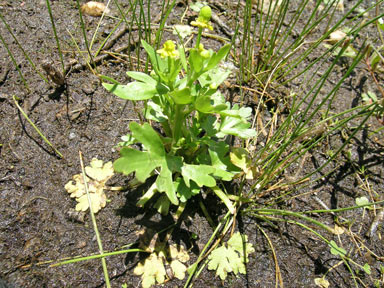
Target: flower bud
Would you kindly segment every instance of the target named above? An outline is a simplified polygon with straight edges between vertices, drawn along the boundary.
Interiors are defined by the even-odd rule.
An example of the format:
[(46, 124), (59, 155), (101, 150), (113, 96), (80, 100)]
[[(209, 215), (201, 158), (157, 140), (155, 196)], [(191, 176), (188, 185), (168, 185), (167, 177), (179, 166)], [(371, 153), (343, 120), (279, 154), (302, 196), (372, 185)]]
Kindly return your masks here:
[(167, 40), (164, 44), (164, 46), (163, 44), (165, 50), (168, 52), (173, 52), (175, 49), (175, 45), (173, 41), (171, 40)]
[(207, 22), (210, 21), (212, 14), (211, 8), (209, 6), (206, 6), (202, 7), (199, 13), (199, 17), (203, 20)]
[(200, 54), (203, 58), (208, 59), (210, 56), (210, 52), (207, 50), (203, 50), (205, 51), (201, 51)]
[(215, 90), (218, 88), (218, 87), (216, 83), (211, 83), (209, 86), (210, 89)]

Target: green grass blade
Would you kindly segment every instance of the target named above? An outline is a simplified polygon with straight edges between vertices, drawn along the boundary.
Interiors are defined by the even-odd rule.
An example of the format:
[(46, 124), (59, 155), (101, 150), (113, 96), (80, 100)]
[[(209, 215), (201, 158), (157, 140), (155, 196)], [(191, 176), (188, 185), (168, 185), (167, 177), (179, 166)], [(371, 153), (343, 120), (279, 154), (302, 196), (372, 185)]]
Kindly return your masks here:
[(18, 103), (18, 99), (13, 94), (13, 99), (15, 103), (16, 106), (22, 114), (31, 125), (45, 142), (61, 157), (59, 158), (63, 158), (63, 156), (51, 143), (43, 134), (38, 128), (30, 119), (28, 116), (23, 110)]
[[(79, 13), (80, 21), (83, 35), (84, 41), (88, 54), (89, 59), (90, 59), (94, 69), (97, 73), (97, 67), (95, 62), (94, 62), (92, 54), (90, 50), (86, 34), (85, 26), (83, 18), (83, 13), (82, 15), (81, 7), (79, 1), (80, 0), (76, 0), (77, 2), (78, 9)], [(89, 62), (88, 60), (87, 62)]]
[(61, 62), (63, 75), (65, 75), (65, 69), (64, 60), (60, 44), (58, 37), (54, 20), (50, 4), (49, 0), (46, 0), (46, 2), (50, 18), (54, 35), (56, 42), (58, 50), (60, 56), (60, 60)]
[(7, 44), (1, 34), (0, 35), (0, 39), (7, 51), (14, 65), (17, 70), (24, 85), (27, 89), (29, 91), (30, 91), (29, 87), (21, 71), (21, 70), (18, 65), (15, 58), (14, 58), (13, 54), (9, 48)]
[(79, 262), (93, 260), (93, 259), (106, 258), (104, 257), (119, 255), (128, 253), (141, 252), (148, 253), (147, 251), (140, 249), (126, 249), (124, 250), (115, 251), (113, 252), (109, 252), (101, 254), (91, 255), (89, 256), (79, 257), (55, 263), (49, 266), (50, 267), (56, 267), (68, 264), (71, 264)]
[[(92, 204), (88, 188), (87, 178), (85, 172), (82, 155), (81, 151), (79, 151), (79, 155), (82, 172), (84, 187), (88, 198), (88, 202), (89, 208), (94, 230), (96, 237), (99, 249), (100, 254), (104, 254), (103, 249), (101, 238), (99, 233), (95, 216), (93, 212)], [(111, 287), (107, 268), (106, 261), (105, 257), (102, 257), (101, 259), (103, 270), (106, 286), (109, 288)]]
[[(96, 38), (96, 36), (102, 21), (104, 18), (106, 12), (109, 6), (111, 0), (108, 0), (106, 7), (103, 12), (101, 16), (99, 21), (98, 22), (96, 29), (93, 35), (91, 40), (90, 47), (89, 49), (92, 50), (92, 47)], [(94, 56), (95, 57), (97, 57), (98, 53), (101, 49), (99, 47), (99, 49)], [(106, 39), (105, 41), (102, 43), (105, 43)], [(108, 36), (107, 38), (109, 38)]]
[(23, 53), (26, 58), (30, 64), (39, 76), (47, 83), (49, 83), (49, 82), (43, 74), (39, 71), (34, 63), (22, 46), (12, 31), (12, 30), (6, 21), (1, 13), (0, 12), (0, 17), (2, 21), (13, 38), (20, 49)]

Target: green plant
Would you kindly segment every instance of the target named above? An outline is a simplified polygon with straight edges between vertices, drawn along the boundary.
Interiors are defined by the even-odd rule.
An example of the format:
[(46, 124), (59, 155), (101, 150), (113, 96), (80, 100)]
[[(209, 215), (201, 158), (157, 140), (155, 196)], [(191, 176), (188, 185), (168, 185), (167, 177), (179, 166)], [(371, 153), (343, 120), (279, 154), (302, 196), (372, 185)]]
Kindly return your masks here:
[[(184, 203), (191, 197), (199, 193), (203, 187), (210, 188), (223, 202), (233, 214), (236, 210), (228, 197), (218, 186), (217, 180), (229, 181), (241, 170), (231, 163), (229, 155), (231, 148), (226, 139), (232, 135), (245, 140), (256, 135), (255, 131), (249, 128), (248, 120), (252, 112), (251, 108), (226, 103), (218, 88), (231, 72), (219, 67), (220, 61), (226, 57), (230, 49), (230, 44), (225, 45), (216, 52), (212, 50), (206, 50), (201, 42), (202, 31), (206, 28), (211, 29), (211, 9), (207, 5), (200, 10), (199, 17), (191, 24), (199, 28), (195, 46), (187, 50), (181, 43), (177, 48), (171, 40), (165, 42), (163, 48), (156, 51), (143, 39), (141, 43), (148, 55), (152, 65), (152, 71), (150, 75), (140, 72), (130, 71), (126, 74), (136, 81), (123, 85), (108, 77), (102, 76), (104, 80), (109, 80), (113, 84), (103, 83), (104, 88), (121, 98), (134, 101), (145, 100), (144, 117), (162, 125), (162, 131), (158, 132), (147, 123), (141, 124), (132, 121), (129, 125), (131, 132), (127, 137), (120, 152), (121, 157), (114, 162), (114, 169), (127, 175), (133, 172), (141, 183), (153, 175), (157, 179), (137, 204), (142, 206), (158, 192), (165, 193), (166, 197), (160, 197), (155, 205), (163, 213), (167, 213), (170, 202), (177, 206), (180, 202)], [(129, 146), (135, 143), (142, 143), (143, 152)]]

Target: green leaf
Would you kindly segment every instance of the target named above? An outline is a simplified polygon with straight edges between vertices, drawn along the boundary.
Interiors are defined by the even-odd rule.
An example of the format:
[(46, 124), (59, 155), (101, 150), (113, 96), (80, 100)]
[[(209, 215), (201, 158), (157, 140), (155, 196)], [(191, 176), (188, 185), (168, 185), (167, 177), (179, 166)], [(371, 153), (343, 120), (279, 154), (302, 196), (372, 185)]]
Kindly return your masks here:
[(136, 204), (137, 207), (142, 207), (154, 196), (157, 191), (158, 193), (158, 187), (157, 189), (156, 183), (153, 183), (149, 189), (147, 191), (139, 200)]
[[(216, 270), (216, 275), (220, 277), (224, 281), (226, 278), (228, 273), (232, 272), (236, 275), (239, 273), (246, 274), (246, 269), (245, 265), (244, 260), (248, 261), (248, 254), (254, 252), (254, 249), (250, 243), (244, 243), (242, 237), (240, 233), (235, 233), (228, 242), (228, 247), (223, 246), (219, 247), (212, 251), (208, 258), (209, 262), (208, 265), (208, 270)], [(248, 238), (244, 237), (245, 241), (246, 242)]]
[[(237, 267), (240, 266), (242, 262), (238, 262), (239, 258), (235, 251), (231, 249), (226, 248), (225, 246), (222, 246), (212, 251), (208, 258), (209, 259), (208, 268), (210, 270), (216, 270), (216, 276), (218, 276), (223, 280), (227, 279), (226, 278), (228, 273), (233, 271), (232, 265), (236, 265), (235, 266), (238, 272), (239, 268)], [(241, 269), (244, 270), (246, 269)]]
[(331, 248), (330, 253), (331, 251), (331, 254), (338, 256), (338, 255), (343, 257), (344, 256), (347, 254), (346, 250), (340, 247), (338, 247), (336, 243), (334, 242), (336, 241), (331, 240), (329, 244), (329, 245)]
[(112, 78), (108, 76), (103, 75), (99, 75), (100, 78), (107, 81), (111, 82), (115, 84), (120, 84), (119, 82)]
[(169, 211), (170, 202), (167, 196), (166, 195), (162, 195), (157, 201), (154, 206), (155, 210), (156, 208), (158, 212), (163, 215), (167, 215)]
[(208, 115), (204, 121), (201, 125), (201, 126), (206, 132), (207, 136), (211, 137), (215, 135), (218, 131), (217, 130), (217, 119), (216, 117), (212, 115)]
[(131, 122), (130, 125), (130, 129), (134, 138), (138, 140), (139, 142), (143, 144), (150, 154), (156, 158), (159, 157), (164, 157), (165, 155), (165, 151), (161, 140), (158, 134), (148, 123), (143, 123), (145, 124), (141, 125), (135, 122)]
[(210, 157), (211, 163), (211, 164), (216, 170), (213, 175), (220, 178), (225, 181), (229, 181), (233, 179), (234, 174), (228, 171), (229, 165), (231, 169), (234, 168), (231, 164), (228, 155), (229, 149), (229, 145), (227, 144), (223, 141), (218, 142), (214, 141), (207, 141), (208, 147), (209, 145), (208, 152)]
[(366, 274), (367, 273), (369, 275), (371, 275), (371, 269), (369, 264), (367, 263), (362, 267)]
[(175, 102), (176, 104), (180, 104), (183, 105), (188, 104), (192, 102), (192, 98), (190, 89), (187, 87), (184, 88), (180, 90), (177, 89), (173, 91), (170, 93), (169, 94)]
[(252, 108), (248, 107), (243, 107), (239, 108), (239, 107), (236, 103), (231, 109), (227, 109), (222, 111), (220, 111), (220, 115), (224, 116), (228, 116), (238, 118), (242, 118), (243, 120), (247, 120), (252, 114)]
[(150, 58), (152, 65), (154, 69), (159, 76), (162, 74), (158, 72), (162, 72), (166, 70), (167, 64), (156, 52), (152, 46), (148, 44), (145, 40), (141, 40), (142, 45), (145, 50)]
[(120, 151), (121, 157), (114, 162), (114, 167), (115, 171), (128, 175), (133, 172), (136, 172), (136, 178), (141, 182), (145, 182), (146, 179), (151, 176), (151, 172), (155, 169), (161, 165), (161, 158), (154, 158), (150, 156), (150, 153), (146, 152), (139, 151), (128, 147), (123, 147)]
[[(335, 56), (337, 56), (341, 53), (343, 54), (339, 55), (343, 57), (348, 57), (353, 58), (353, 59), (357, 57), (357, 53), (355, 49), (350, 45), (345, 48), (345, 49), (341, 47), (336, 47), (333, 52), (332, 54)], [(332, 49), (333, 47), (333, 45), (327, 44), (323, 44), (324, 47), (328, 49)]]
[(165, 81), (168, 83), (173, 82), (171, 83), (175, 82), (176, 78), (179, 74), (181, 70), (181, 60), (179, 59), (175, 59), (177, 60), (172, 60), (174, 61), (174, 65), (172, 66), (171, 64), (171, 68), (172, 68), (167, 75), (167, 80), (169, 81)]
[(163, 122), (167, 121), (168, 117), (163, 113), (162, 108), (161, 106), (157, 104), (150, 100), (150, 101), (147, 102), (147, 106), (144, 110), (145, 117), (147, 120), (151, 120), (159, 122)]
[(187, 61), (185, 53), (185, 50), (183, 46), (181, 44), (178, 48), (179, 53), (180, 57), (180, 60), (183, 68), (188, 74), (188, 68)]
[(192, 180), (200, 187), (204, 186), (208, 187), (212, 187), (216, 186), (216, 181), (213, 177), (209, 175), (214, 173), (216, 169), (214, 167), (207, 165), (196, 165), (184, 164), (182, 168), (181, 169), (181, 173), (183, 177), (185, 183), (187, 187), (191, 187), (190, 184), (190, 180)]
[(209, 61), (207, 66), (205, 68), (206, 72), (207, 71), (217, 66), (218, 63), (227, 55), (230, 50), (231, 46), (232, 45), (228, 44), (224, 46), (216, 53), (214, 53)]
[(234, 208), (232, 201), (228, 198), (228, 195), (217, 186), (211, 188), (215, 195), (219, 197), (220, 199), (226, 206), (232, 215), (233, 214), (236, 212), (235, 206)]
[(179, 201), (176, 195), (176, 191), (173, 184), (172, 173), (167, 164), (167, 160), (166, 162), (165, 160), (161, 167), (161, 171), (156, 180), (156, 184), (160, 192), (165, 192), (167, 195), (169, 199), (173, 204), (178, 205)]
[(231, 72), (232, 71), (222, 69), (221, 67), (217, 67), (215, 68), (210, 70), (199, 77), (198, 80), (202, 87), (205, 87), (211, 85), (211, 84), (217, 87), (228, 77)]
[(202, 96), (198, 98), (197, 99), (195, 103), (195, 107), (199, 112), (206, 113), (217, 113), (227, 108), (227, 107), (225, 104), (213, 105), (213, 101), (211, 97), (212, 96)]
[(232, 135), (237, 136), (244, 139), (255, 137), (257, 134), (255, 130), (253, 129), (248, 129), (251, 125), (251, 124), (244, 120), (238, 118), (230, 117), (225, 117), (222, 121), (220, 126), (219, 128), (219, 132), (215, 135), (220, 138), (227, 136), (225, 135)]
[(370, 203), (370, 202), (367, 197), (363, 196), (361, 197), (359, 197), (355, 199), (355, 201), (356, 205), (360, 206), (361, 205), (366, 205)]
[(127, 147), (122, 148), (120, 152), (121, 157), (114, 162), (114, 167), (115, 171), (123, 173), (127, 175), (134, 172), (137, 179), (141, 182), (143, 182), (152, 175), (152, 171), (160, 167), (161, 171), (156, 180), (156, 186), (159, 192), (165, 192), (172, 203), (177, 205), (178, 201), (172, 179), (172, 172), (180, 171), (182, 163), (181, 157), (167, 156), (162, 142), (156, 131), (147, 123), (140, 125), (135, 122), (131, 122), (130, 127), (133, 136), (138, 142), (142, 143), (147, 151), (140, 151)]
[(153, 86), (156, 86), (157, 82), (157, 81), (147, 74), (140, 72), (133, 71), (130, 71), (126, 72), (126, 74), (133, 79), (138, 80), (138, 81), (146, 83)]
[(146, 100), (152, 98), (156, 93), (157, 95), (157, 90), (155, 86), (147, 84), (148, 83), (138, 82), (132, 82), (125, 85), (114, 84), (102, 83), (102, 84), (108, 91), (113, 93), (117, 96), (123, 99), (130, 100), (138, 101), (139, 100)]
[(190, 54), (189, 58), (190, 64), (192, 68), (195, 72), (196, 73), (198, 73), (202, 70), (203, 66), (203, 60), (204, 60), (202, 56), (200, 55), (199, 51), (193, 48), (193, 49), (190, 50)]
[(200, 190), (196, 183), (192, 182), (190, 183), (190, 187), (187, 187), (183, 179), (183, 178), (180, 177), (176, 179), (174, 183), (175, 187), (176, 192), (177, 190), (177, 195), (180, 199), (180, 201), (185, 203), (187, 200), (196, 195), (199, 194)]

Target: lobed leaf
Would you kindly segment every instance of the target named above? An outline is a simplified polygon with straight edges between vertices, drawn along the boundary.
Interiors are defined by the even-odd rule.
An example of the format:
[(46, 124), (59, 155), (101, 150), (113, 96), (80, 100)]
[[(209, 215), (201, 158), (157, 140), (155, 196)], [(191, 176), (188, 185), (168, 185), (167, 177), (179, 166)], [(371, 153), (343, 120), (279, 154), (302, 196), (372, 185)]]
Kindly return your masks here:
[(190, 187), (187, 187), (183, 179), (184, 178), (179, 177), (174, 181), (175, 189), (180, 200), (180, 201), (184, 203), (189, 199), (200, 192), (200, 188), (198, 187), (196, 183), (192, 182), (190, 183)]
[(134, 172), (137, 179), (141, 182), (143, 182), (152, 175), (152, 171), (158, 168), (162, 169), (156, 180), (156, 187), (159, 192), (165, 192), (172, 203), (176, 205), (178, 204), (178, 200), (172, 177), (172, 172), (180, 171), (182, 161), (181, 157), (175, 157), (167, 156), (162, 142), (159, 135), (157, 133), (147, 122), (142, 125), (135, 122), (131, 122), (130, 129), (134, 138), (145, 146), (146, 151), (140, 151), (127, 147), (123, 147), (120, 152), (121, 157), (114, 162), (114, 167), (115, 171), (123, 173), (127, 175)]
[(237, 136), (241, 138), (247, 139), (248, 138), (255, 137), (257, 134), (255, 130), (253, 129), (248, 129), (251, 125), (251, 124), (241, 119), (232, 117), (225, 117), (221, 124), (220, 125), (219, 131), (216, 135), (221, 138), (227, 135), (232, 135)]
[(248, 256), (251, 253), (255, 252), (255, 249), (254, 249), (252, 244), (247, 242), (249, 237), (245, 235), (241, 235), (240, 232), (236, 232), (229, 240), (228, 243), (227, 241), (229, 247), (231, 247), (240, 254), (241, 258), (245, 259), (246, 264), (249, 261)]
[(209, 175), (214, 173), (216, 169), (214, 167), (207, 165), (196, 165), (184, 164), (182, 168), (181, 169), (181, 173), (183, 177), (185, 183), (187, 187), (191, 187), (190, 180), (192, 180), (200, 187), (204, 186), (208, 187), (212, 187), (216, 186), (216, 181), (213, 177)]
[(209, 262), (208, 265), (208, 269), (212, 270), (216, 270), (216, 274), (223, 280), (225, 280), (229, 272), (233, 272), (236, 276), (239, 273), (246, 274), (246, 268), (244, 262), (248, 262), (248, 254), (254, 252), (254, 249), (250, 243), (246, 243), (247, 239), (244, 235), (245, 244), (243, 241), (242, 235), (237, 231), (230, 239), (227, 243), (229, 247), (222, 246), (212, 251), (208, 258)]

